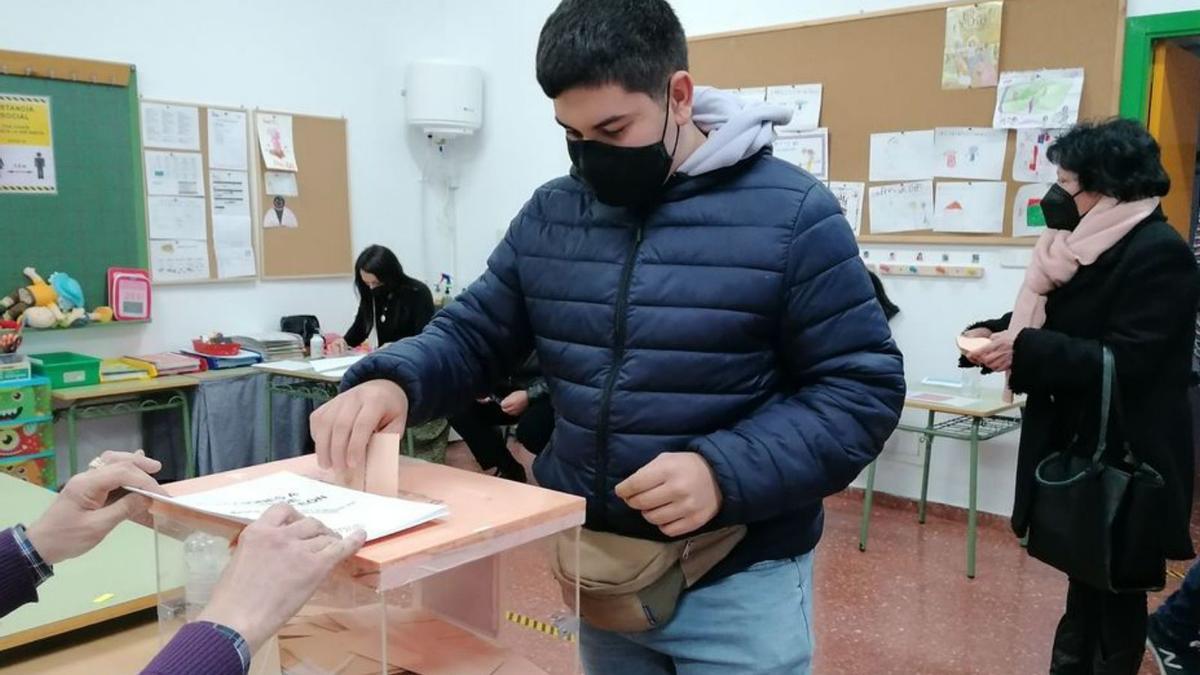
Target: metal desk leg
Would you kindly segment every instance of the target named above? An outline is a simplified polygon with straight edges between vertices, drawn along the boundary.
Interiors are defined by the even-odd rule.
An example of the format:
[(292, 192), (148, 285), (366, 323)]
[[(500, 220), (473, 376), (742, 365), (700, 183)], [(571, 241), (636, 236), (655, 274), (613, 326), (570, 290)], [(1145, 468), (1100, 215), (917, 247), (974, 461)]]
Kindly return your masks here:
[(928, 485), (932, 450), (934, 436), (932, 432), (935, 421), (935, 412), (929, 411), (928, 418), (924, 437), (925, 443), (925, 454), (923, 464), (922, 481), (920, 499), (918, 505), (918, 520), (920, 524), (926, 523), (926, 512)]
[(873, 489), (875, 478), (877, 460), (871, 462), (868, 467), (867, 483), (864, 495), (863, 513), (860, 527), (859, 550), (864, 552), (866, 549), (870, 518), (873, 500)]
[(75, 406), (73, 403), (66, 408), (68, 444), (68, 454), (70, 475), (68, 479), (78, 473), (77, 433), (76, 428)]
[(180, 408), (182, 421), (183, 438), (185, 453), (185, 478), (191, 478), (195, 477), (197, 470), (192, 437), (191, 432), (191, 419), (190, 406), (187, 397), (186, 392), (180, 390), (176, 392), (181, 399), (181, 404)]
[(977, 491), (978, 475), (979, 435), (981, 422), (980, 418), (975, 418), (972, 423), (970, 446), (970, 474), (969, 497), (968, 530), (967, 557), (967, 577), (974, 580), (976, 574), (976, 547), (977, 525)]
[(274, 374), (267, 372), (266, 379), (266, 417), (267, 437), (266, 462), (273, 462), (274, 446), (274, 421), (273, 390)]

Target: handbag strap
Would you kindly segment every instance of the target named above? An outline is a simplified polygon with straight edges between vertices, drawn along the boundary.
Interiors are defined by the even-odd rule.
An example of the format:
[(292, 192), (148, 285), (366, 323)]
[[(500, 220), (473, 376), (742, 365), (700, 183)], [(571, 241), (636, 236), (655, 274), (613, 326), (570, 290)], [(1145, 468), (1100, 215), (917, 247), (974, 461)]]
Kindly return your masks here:
[(1114, 355), (1108, 346), (1102, 346), (1102, 359), (1103, 363), (1102, 386), (1100, 406), (1100, 427), (1098, 437), (1097, 448), (1092, 458), (1093, 464), (1099, 464), (1107, 449), (1109, 421), (1112, 405), (1113, 382), (1115, 373)]

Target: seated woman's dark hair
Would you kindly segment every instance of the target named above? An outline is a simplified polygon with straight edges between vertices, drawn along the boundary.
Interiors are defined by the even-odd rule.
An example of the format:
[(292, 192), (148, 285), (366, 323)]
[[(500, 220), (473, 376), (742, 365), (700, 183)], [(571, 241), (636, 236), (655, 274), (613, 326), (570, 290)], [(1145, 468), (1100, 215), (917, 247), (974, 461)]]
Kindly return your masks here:
[(399, 290), (413, 284), (414, 280), (406, 275), (396, 255), (389, 249), (380, 245), (371, 245), (362, 251), (356, 260), (354, 281), (361, 298), (366, 298), (370, 296), (370, 290), (362, 280), (358, 272), (365, 271), (371, 273), (386, 287), (393, 290)]
[(1098, 123), (1088, 122), (1077, 124), (1048, 148), (1047, 159), (1062, 169), (1076, 173), (1082, 190), (1108, 195), (1125, 202), (1166, 195), (1170, 187), (1170, 179), (1162, 165), (1160, 148), (1157, 142), (1139, 122), (1122, 118), (1115, 118)]

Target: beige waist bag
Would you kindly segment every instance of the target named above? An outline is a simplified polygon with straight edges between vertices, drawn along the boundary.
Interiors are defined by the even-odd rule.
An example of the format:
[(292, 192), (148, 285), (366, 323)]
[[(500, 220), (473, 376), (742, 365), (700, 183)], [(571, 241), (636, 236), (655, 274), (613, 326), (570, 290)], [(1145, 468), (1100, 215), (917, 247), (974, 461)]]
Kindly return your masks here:
[(579, 570), (579, 614), (591, 627), (616, 632), (641, 632), (666, 624), (673, 616), (682, 590), (692, 586), (729, 554), (746, 534), (746, 526), (737, 525), (673, 542), (659, 542), (582, 529), (577, 558), (575, 532), (563, 532), (556, 539), (553, 567), (568, 607), (575, 608), (575, 570)]

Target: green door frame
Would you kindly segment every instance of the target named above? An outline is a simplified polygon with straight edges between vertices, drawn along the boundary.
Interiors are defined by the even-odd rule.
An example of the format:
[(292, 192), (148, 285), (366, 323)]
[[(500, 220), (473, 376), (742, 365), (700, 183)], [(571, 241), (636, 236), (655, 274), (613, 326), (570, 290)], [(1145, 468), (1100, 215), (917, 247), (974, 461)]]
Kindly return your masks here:
[(1122, 69), (1121, 92), (1119, 110), (1120, 116), (1146, 122), (1148, 118), (1153, 55), (1153, 44), (1155, 40), (1195, 35), (1200, 35), (1200, 11), (1181, 12), (1134, 17), (1126, 19), (1125, 42)]

